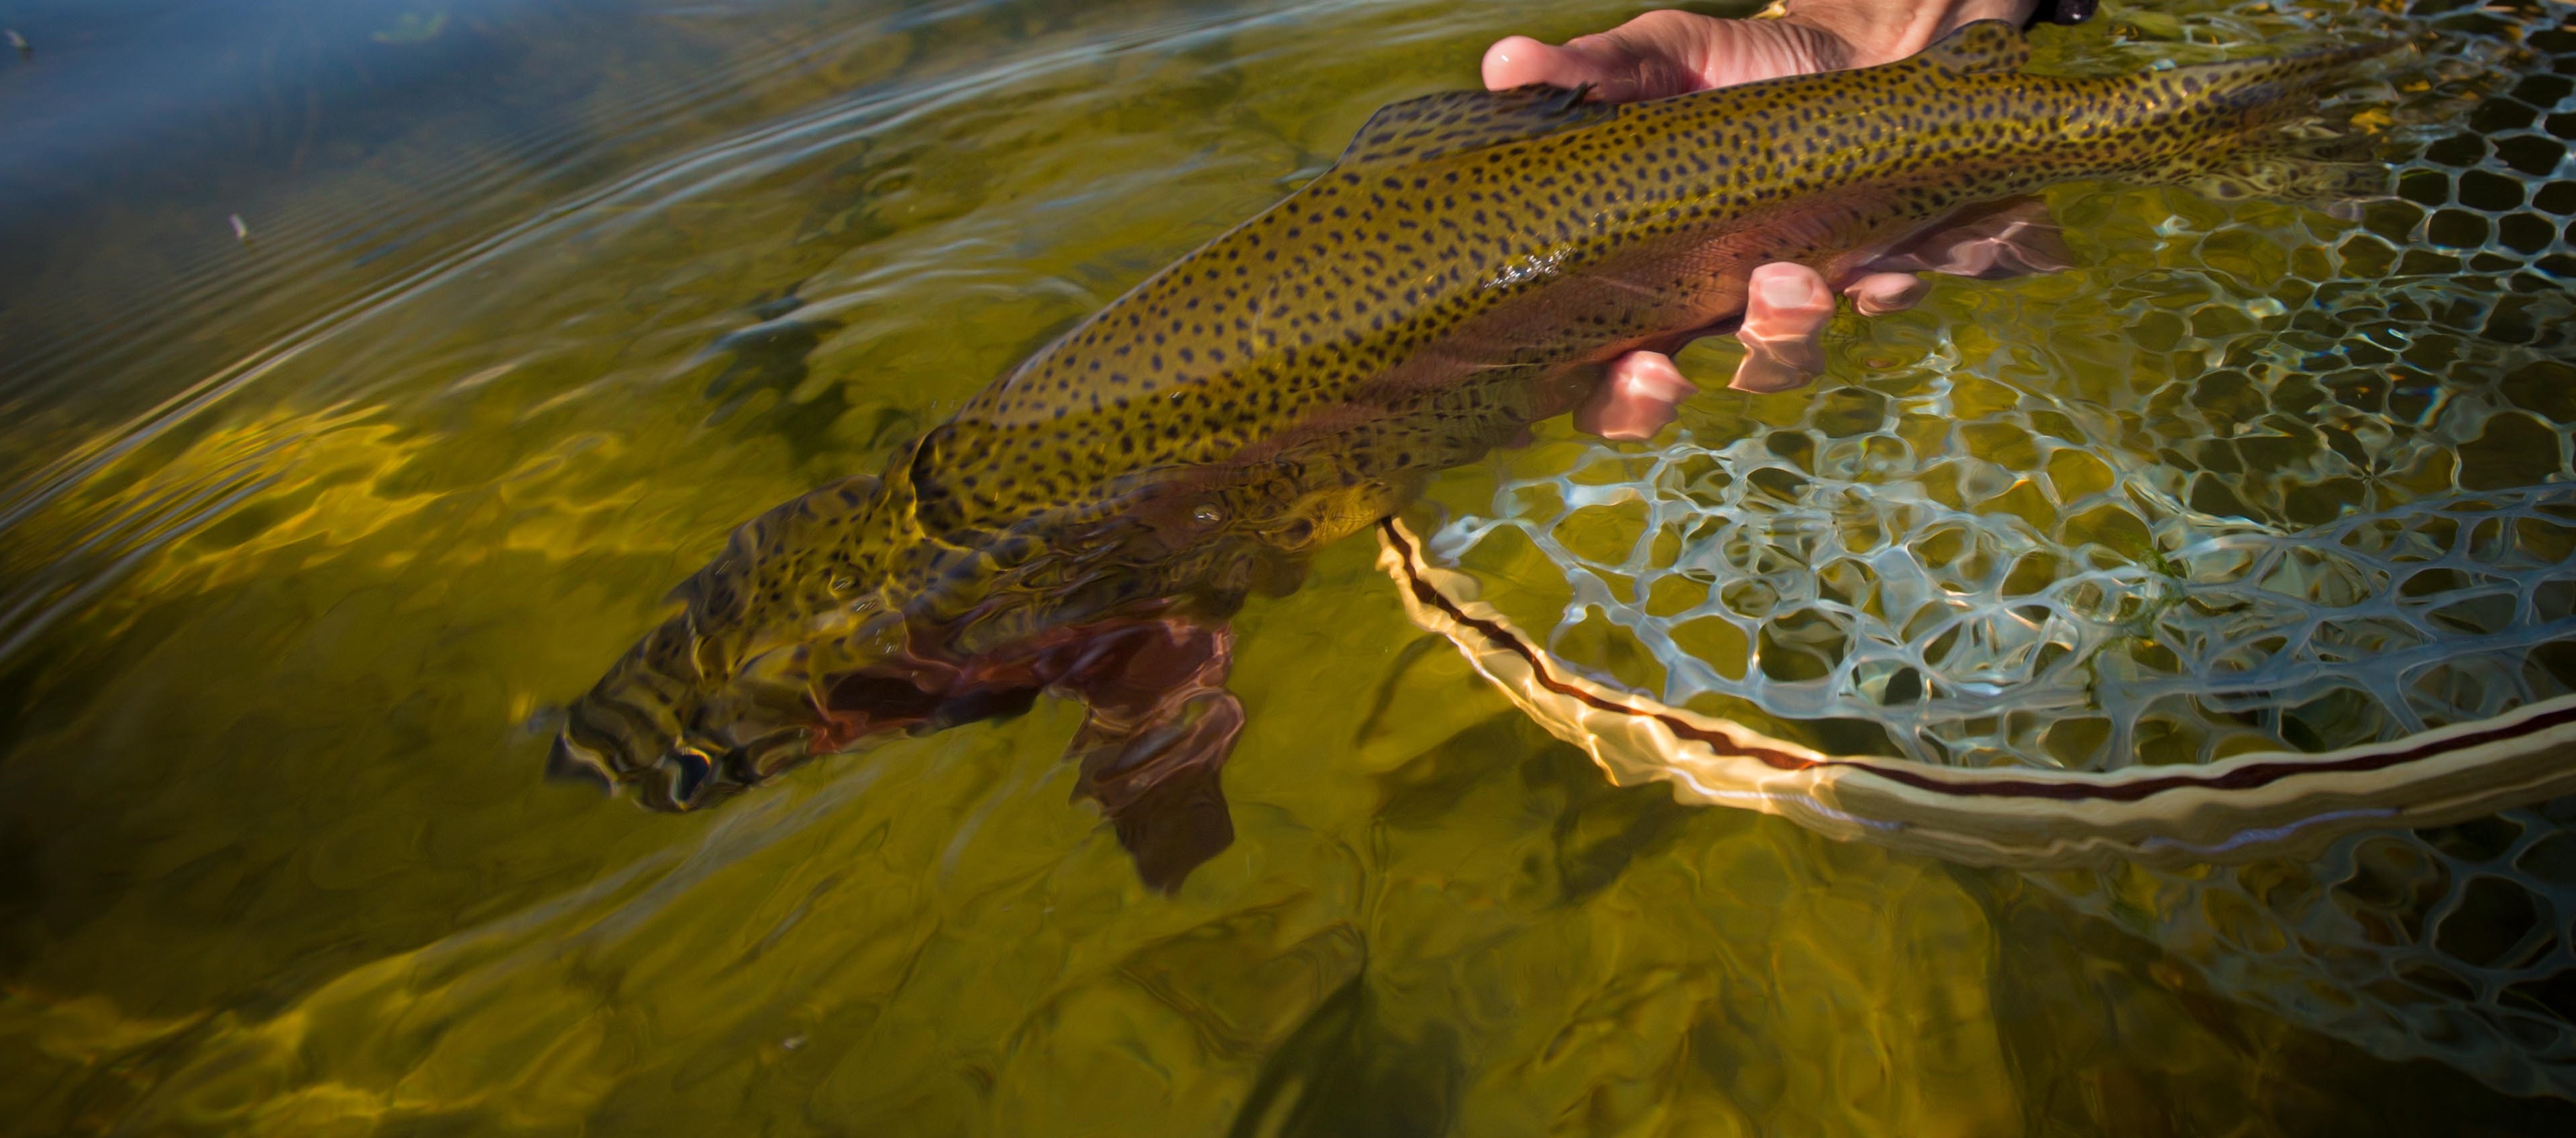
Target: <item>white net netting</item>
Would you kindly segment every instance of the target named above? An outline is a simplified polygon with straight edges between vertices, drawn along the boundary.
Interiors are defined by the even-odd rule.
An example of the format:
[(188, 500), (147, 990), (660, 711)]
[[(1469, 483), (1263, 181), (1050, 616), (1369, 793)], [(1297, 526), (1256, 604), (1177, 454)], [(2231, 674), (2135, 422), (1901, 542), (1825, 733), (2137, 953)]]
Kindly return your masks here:
[[(2042, 44), (2042, 65), (2088, 71), (2282, 51), (2357, 34), (2402, 34), (2424, 48), (2343, 109), (2386, 138), (2397, 194), (2346, 220), (2299, 207), (2091, 184), (2049, 198), (2085, 267), (2016, 283), (1945, 285), (1922, 311), (1846, 330), (1830, 377), (1793, 397), (1704, 396), (1654, 445), (1598, 443), (1561, 431), (1440, 492), (1422, 541), (1426, 562), (1458, 571), (1565, 669), (1608, 688), (1747, 724), (1832, 754), (1877, 754), (1939, 766), (2105, 772), (2274, 751), (2318, 753), (2480, 720), (2576, 689), (2576, 354), (2567, 281), (2576, 275), (2576, 37), (2569, 4), (2432, 2), (2380, 7), (2246, 3), (2106, 12), (2093, 26)], [(2155, 939), (2227, 992), (2394, 1056), (2436, 1056), (2512, 1091), (2576, 1094), (2576, 806), (2559, 801), (2440, 829), (2350, 834), (2315, 859), (2163, 871), (2130, 864), (2038, 875), (2069, 902)]]

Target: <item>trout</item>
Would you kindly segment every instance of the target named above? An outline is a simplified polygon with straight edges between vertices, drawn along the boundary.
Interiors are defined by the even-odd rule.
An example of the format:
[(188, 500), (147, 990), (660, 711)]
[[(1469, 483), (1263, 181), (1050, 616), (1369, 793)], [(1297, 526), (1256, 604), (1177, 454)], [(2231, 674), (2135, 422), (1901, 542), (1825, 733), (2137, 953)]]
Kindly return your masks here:
[(2019, 30), (1973, 22), (1905, 61), (1613, 106), (1550, 87), (1432, 95), (1380, 109), (1330, 170), (1266, 211), (1186, 255), (1016, 366), (895, 456), (885, 471), (824, 486), (741, 527), (721, 555), (674, 591), (681, 605), (571, 707), (549, 768), (635, 788), (647, 806), (689, 810), (866, 740), (1022, 713), (1042, 692), (1085, 701), (1088, 711), (1069, 746), (1078, 795), (1096, 800), (1147, 884), (1167, 890), (1233, 839), (1218, 772), (1247, 718), (1226, 684), (1232, 614), (1249, 596), (1293, 590), (1310, 552), (1388, 517), (1434, 472), (1477, 458), (1587, 398), (1612, 360), (1635, 349), (1672, 350), (1741, 318), (1750, 270), (1769, 261), (1802, 262), (1835, 286), (1895, 263), (1919, 235), (2071, 179), (2187, 184), (2309, 198), (2363, 190), (2385, 173), (2315, 156), (2317, 92), (2379, 46), (2089, 78), (2030, 75)]

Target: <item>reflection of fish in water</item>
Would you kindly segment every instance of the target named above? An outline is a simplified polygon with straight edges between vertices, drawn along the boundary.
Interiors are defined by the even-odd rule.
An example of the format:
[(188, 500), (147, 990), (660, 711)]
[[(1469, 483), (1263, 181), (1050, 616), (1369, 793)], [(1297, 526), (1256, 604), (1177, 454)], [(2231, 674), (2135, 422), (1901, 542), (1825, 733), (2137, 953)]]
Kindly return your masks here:
[(1223, 620), (1251, 593), (1293, 589), (1307, 553), (1391, 513), (1428, 473), (1472, 459), (1586, 397), (1609, 359), (1638, 348), (1672, 349), (1741, 315), (1748, 272), (1765, 261), (1802, 261), (1838, 284), (1873, 268), (1946, 219), (1974, 232), (1999, 201), (2072, 179), (2210, 180), (2306, 195), (2345, 189), (2354, 168), (2303, 164), (2283, 127), (2314, 111), (2309, 93), (2372, 47), (2086, 80), (2022, 75), (2026, 46), (2008, 25), (1985, 21), (1899, 63), (1612, 107), (1549, 88), (1436, 95), (1380, 110), (1334, 168), (1280, 204), (1172, 265), (1013, 370), (901, 454), (885, 474), (825, 486), (742, 527), (724, 554), (677, 590), (687, 607), (638, 644), (573, 708), (553, 765), (637, 786), (648, 805), (685, 810), (862, 739), (1020, 713), (1043, 691), (1089, 703), (1069, 754), (1149, 883), (1169, 888), (1233, 837), (1216, 773), (1245, 719), (1225, 681), (1230, 637)]

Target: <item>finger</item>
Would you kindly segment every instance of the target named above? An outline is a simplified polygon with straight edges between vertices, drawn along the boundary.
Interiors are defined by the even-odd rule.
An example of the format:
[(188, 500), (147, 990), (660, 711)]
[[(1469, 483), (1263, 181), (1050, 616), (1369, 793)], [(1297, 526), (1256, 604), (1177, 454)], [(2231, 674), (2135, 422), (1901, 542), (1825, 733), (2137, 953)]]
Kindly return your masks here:
[(1483, 63), (1483, 78), (1488, 89), (1499, 90), (1536, 83), (1562, 88), (1591, 87), (1593, 98), (1609, 103), (1666, 97), (1701, 89), (1690, 64), (1696, 55), (1681, 41), (1637, 43), (1610, 33), (1576, 38), (1562, 46), (1551, 46), (1525, 36), (1506, 37), (1489, 48)]
[(1853, 298), (1857, 309), (1861, 314), (1875, 316), (1909, 309), (1918, 303), (1929, 290), (1929, 284), (1916, 274), (1897, 272), (1880, 272), (1864, 275), (1846, 288), (1844, 294)]
[(1577, 411), (1574, 419), (1577, 429), (1616, 441), (1649, 441), (1676, 418), (1676, 406), (1699, 391), (1683, 376), (1668, 355), (1638, 350), (1613, 361), (1604, 380), (1591, 399)]
[(1746, 313), (1736, 335), (1747, 353), (1730, 387), (1760, 393), (1785, 391), (1806, 385), (1825, 370), (1821, 334), (1835, 311), (1833, 295), (1816, 269), (1793, 263), (1771, 263), (1756, 268), (1748, 280)]
[(2071, 267), (2075, 258), (2064, 242), (2062, 229), (2042, 200), (2025, 197), (2007, 199), (1957, 214), (1901, 242), (1870, 264), (1873, 271), (1928, 272), (1986, 279), (2053, 273)]
[(1596, 57), (1553, 46), (1525, 36), (1510, 36), (1496, 42), (1487, 50), (1482, 63), (1482, 78), (1488, 90), (1504, 90), (1538, 83), (1568, 89), (1592, 84), (1604, 99), (1620, 101), (1609, 92), (1620, 68)]

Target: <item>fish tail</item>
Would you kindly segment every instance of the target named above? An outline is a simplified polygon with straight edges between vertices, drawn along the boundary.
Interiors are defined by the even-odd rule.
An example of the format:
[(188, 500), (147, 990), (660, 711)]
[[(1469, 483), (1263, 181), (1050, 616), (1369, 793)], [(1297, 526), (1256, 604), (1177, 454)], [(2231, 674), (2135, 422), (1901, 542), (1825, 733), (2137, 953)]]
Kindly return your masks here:
[(2233, 118), (2248, 130), (2319, 114), (2319, 96), (2339, 85), (2360, 77), (2364, 64), (2401, 46), (2396, 40), (2333, 47), (2284, 56), (2183, 66), (2139, 76), (2159, 89), (2166, 99), (2185, 105), (2195, 104), (2222, 121)]
[(2162, 153), (2150, 153), (2146, 171), (2154, 180), (2187, 185), (2218, 199), (2254, 197), (2332, 206), (2385, 195), (2389, 173), (2377, 160), (2377, 141), (2353, 125), (2347, 114), (2325, 104), (2323, 96), (2362, 76), (2367, 62), (2401, 45), (2387, 40), (2277, 57), (2186, 66), (2132, 76), (2138, 101), (2118, 116), (2117, 129), (2134, 129), (2141, 115), (2164, 125)]

